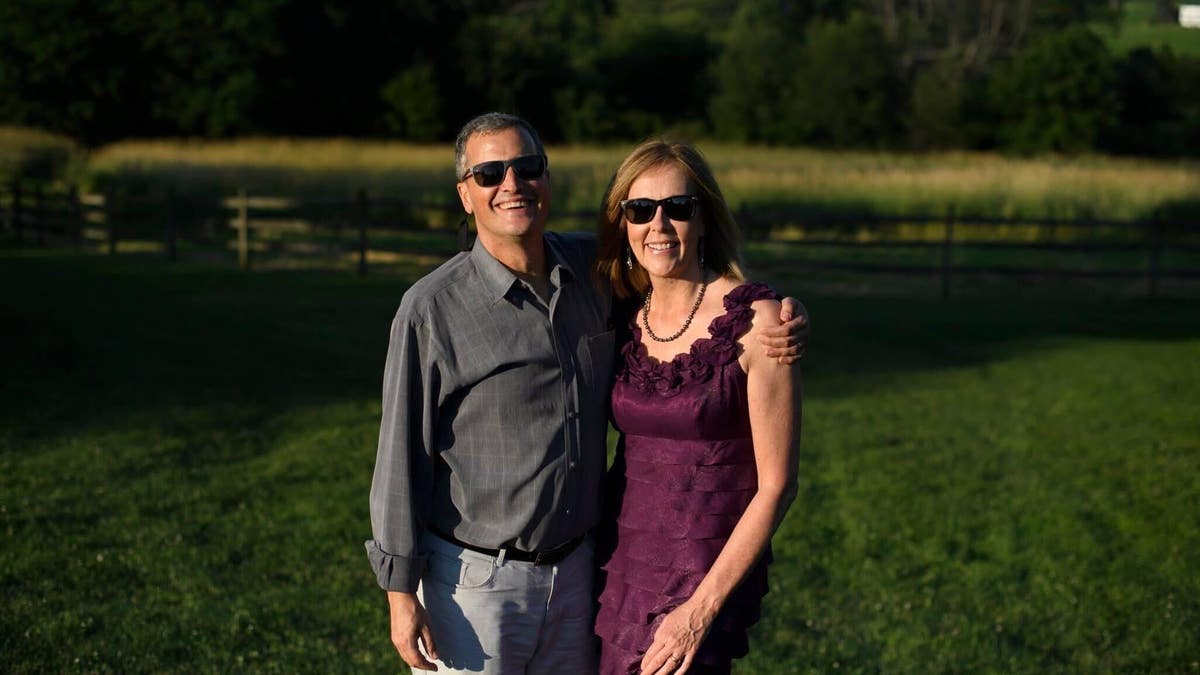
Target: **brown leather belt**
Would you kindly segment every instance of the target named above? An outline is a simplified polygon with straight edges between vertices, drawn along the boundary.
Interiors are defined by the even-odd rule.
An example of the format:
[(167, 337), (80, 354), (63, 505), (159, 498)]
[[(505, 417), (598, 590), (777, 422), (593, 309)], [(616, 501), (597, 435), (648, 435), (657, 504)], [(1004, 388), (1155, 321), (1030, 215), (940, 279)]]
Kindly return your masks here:
[(493, 557), (499, 557), (503, 553), (506, 560), (513, 560), (532, 563), (539, 566), (556, 564), (571, 554), (585, 538), (584, 536), (577, 537), (555, 548), (533, 552), (510, 547), (499, 549), (491, 549), (474, 545), (460, 540), (447, 533), (431, 528), (433, 534), (448, 542), (465, 549)]

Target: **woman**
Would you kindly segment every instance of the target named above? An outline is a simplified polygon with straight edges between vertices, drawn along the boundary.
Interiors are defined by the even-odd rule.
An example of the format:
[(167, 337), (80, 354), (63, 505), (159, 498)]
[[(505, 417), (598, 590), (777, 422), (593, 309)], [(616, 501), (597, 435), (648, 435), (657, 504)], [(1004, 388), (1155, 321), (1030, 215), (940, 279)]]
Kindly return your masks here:
[(747, 283), (739, 267), (736, 226), (709, 167), (698, 151), (689, 145), (651, 139), (638, 147), (621, 163), (604, 199), (598, 274), (611, 281), (617, 297), (640, 301), (633, 310), (612, 396), (612, 415), (622, 438), (610, 477), (607, 531), (602, 555), (596, 631), (601, 640), (601, 673), (728, 673), (733, 659), (747, 653), (746, 629), (757, 621), (766, 578), (770, 539), (795, 495), (801, 383), (798, 368), (781, 366), (759, 349), (746, 348), (762, 329), (780, 322), (776, 294), (764, 285)]

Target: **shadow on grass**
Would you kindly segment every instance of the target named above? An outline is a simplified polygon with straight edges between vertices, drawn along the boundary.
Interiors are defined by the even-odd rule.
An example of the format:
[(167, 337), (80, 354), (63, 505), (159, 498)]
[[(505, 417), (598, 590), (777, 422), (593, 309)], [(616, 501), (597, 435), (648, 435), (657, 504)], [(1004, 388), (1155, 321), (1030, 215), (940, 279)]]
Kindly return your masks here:
[[(388, 324), (416, 270), (356, 278), (352, 273), (239, 271), (155, 260), (10, 250), (0, 253), (0, 342), (5, 378), (0, 394), (0, 528), (8, 532), (0, 575), (8, 610), (0, 620), (0, 649), (17, 665), (14, 671), (231, 672), (270, 668), (314, 672), (394, 672), (396, 655), (386, 640), (386, 610), (365, 563), (366, 505)], [(1031, 562), (994, 552), (989, 533), (1015, 528), (1013, 550), (1052, 557), (1062, 533), (1088, 529), (1113, 546), (1085, 548), (1087, 564), (1107, 568), (1120, 544), (1114, 525), (1127, 521), (1126, 503), (1113, 500), (1113, 512), (1075, 524), (1076, 510), (1123, 495), (1127, 467), (1102, 454), (1092, 463), (1057, 465), (1062, 437), (1046, 419), (992, 452), (1021, 410), (1007, 410), (992, 423), (990, 404), (1023, 394), (966, 392), (986, 404), (967, 408), (962, 430), (936, 426), (950, 411), (916, 409), (912, 428), (894, 423), (908, 399), (875, 415), (859, 415), (861, 408), (889, 404), (878, 397), (848, 398), (858, 392), (905, 387), (905, 377), (939, 369), (977, 368), (982, 378), (993, 361), (1035, 354), (1037, 350), (1098, 336), (1160, 343), (1200, 335), (1200, 309), (1194, 301), (1121, 300), (1095, 294), (981, 290), (945, 303), (927, 297), (840, 297), (805, 293), (803, 279), (778, 284), (807, 301), (816, 327), (806, 369), (808, 394), (825, 406), (826, 421), (810, 426), (800, 516), (807, 526), (778, 538), (779, 588), (767, 605), (783, 631), (757, 643), (755, 672), (794, 672), (796, 653), (811, 658), (824, 630), (849, 670), (865, 670), (913, 623), (949, 630), (946, 615), (992, 642), (994, 617), (1028, 587), (1021, 575)], [(877, 610), (864, 611), (880, 590), (921, 601), (921, 582), (891, 579), (889, 574), (925, 574), (946, 587), (929, 613), (896, 617), (897, 633), (884, 633)], [(986, 670), (970, 639), (944, 638), (928, 648), (943, 663), (928, 672)], [(1066, 492), (1063, 506), (1015, 486), (1044, 485), (1058, 495), (1069, 476), (1100, 471), (1120, 475), (1113, 488), (1084, 484)], [(1042, 627), (1058, 617), (1056, 605), (1031, 609), (1029, 624)], [(1071, 663), (1077, 644), (1052, 637), (1042, 642), (1066, 646), (1053, 663)], [(1134, 442), (1112, 441), (1112, 458), (1128, 457)], [(1028, 515), (1057, 507), (1053, 528)], [(1084, 405), (1071, 416), (1093, 426), (1094, 406)], [(1135, 388), (1117, 401), (1155, 401)], [(1134, 557), (1136, 586), (1145, 586), (1145, 567)], [(948, 386), (960, 386), (975, 373), (951, 373)], [(1037, 650), (1013, 644), (994, 658)], [(1088, 579), (1088, 571), (1071, 559), (1069, 574)], [(1158, 509), (1164, 496), (1147, 490), (1145, 501)], [(1169, 656), (1185, 649), (1150, 639)], [(1169, 475), (1195, 476), (1182, 460)], [(867, 431), (839, 437), (835, 425)], [(934, 401), (952, 404), (962, 397), (955, 391)], [(1024, 394), (1043, 388), (1039, 372)], [(1159, 489), (1159, 475), (1150, 470), (1145, 481)], [(979, 433), (985, 452), (965, 441)], [(1017, 497), (979, 498), (984, 490)], [(1102, 425), (1086, 444), (1109, 432)]]
[(92, 423), (105, 425), (127, 415), (140, 416), (161, 407), (209, 407), (236, 411), (240, 402), (253, 402), (248, 410), (277, 409), (333, 400), (375, 397), (378, 393), (390, 319), (410, 279), (390, 274), (363, 281), (349, 274), (293, 272), (241, 273), (236, 270), (178, 265), (138, 257), (107, 258), (51, 252), (4, 252), (0, 273), (6, 293), (0, 303), (0, 345), (6, 364), (1, 416), (7, 431), (41, 438)]
[[(364, 280), (345, 273), (293, 271), (245, 272), (132, 257), (111, 258), (42, 251), (16, 251), (3, 249), (0, 278), (8, 291), (0, 303), (0, 348), (5, 356), (7, 374), (0, 415), (9, 431), (38, 437), (129, 413), (144, 414), (164, 405), (207, 406), (236, 410), (239, 402), (253, 401), (257, 410), (378, 397), (389, 323), (403, 293), (416, 274), (376, 274)], [(1147, 340), (1170, 340), (1200, 335), (1200, 308), (1195, 300), (1117, 299), (1075, 290), (1037, 291), (1013, 285), (1005, 291), (967, 295), (944, 302), (930, 297), (846, 297), (805, 295), (803, 283), (783, 278), (777, 287), (806, 301), (815, 327), (805, 368), (811, 394), (830, 397), (880, 383), (879, 377), (924, 370), (970, 366), (1008, 357), (1051, 340), (1081, 336)]]

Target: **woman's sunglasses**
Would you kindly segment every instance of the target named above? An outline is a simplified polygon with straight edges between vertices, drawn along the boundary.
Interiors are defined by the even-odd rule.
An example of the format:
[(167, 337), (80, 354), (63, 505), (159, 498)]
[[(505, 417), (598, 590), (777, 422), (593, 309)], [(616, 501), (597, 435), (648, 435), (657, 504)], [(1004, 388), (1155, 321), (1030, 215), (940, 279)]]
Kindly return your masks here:
[(655, 215), (660, 204), (664, 213), (670, 219), (680, 221), (689, 220), (692, 216), (699, 199), (693, 195), (678, 195), (657, 200), (646, 198), (628, 199), (620, 201), (619, 205), (627, 221), (633, 224), (643, 224), (649, 222)]
[(503, 181), (508, 168), (512, 167), (516, 177), (526, 181), (530, 181), (540, 178), (545, 174), (547, 167), (547, 159), (544, 154), (523, 155), (507, 161), (490, 161), (481, 163), (471, 167), (460, 179), (465, 181), (469, 177), (473, 176), (478, 186), (483, 187), (492, 187), (498, 185)]

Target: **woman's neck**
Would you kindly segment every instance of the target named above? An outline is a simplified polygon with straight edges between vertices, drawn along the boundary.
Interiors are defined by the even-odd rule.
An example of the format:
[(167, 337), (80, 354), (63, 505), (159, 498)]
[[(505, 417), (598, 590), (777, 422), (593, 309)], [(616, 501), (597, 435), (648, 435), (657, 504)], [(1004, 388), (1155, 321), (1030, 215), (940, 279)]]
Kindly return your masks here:
[(651, 287), (653, 298), (653, 310), (656, 315), (669, 316), (680, 314), (686, 314), (691, 310), (700, 291), (700, 287), (710, 280), (711, 273), (698, 271), (685, 277), (672, 277), (651, 278)]

